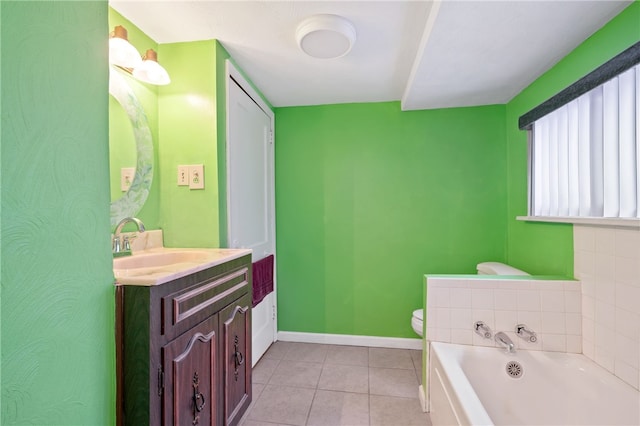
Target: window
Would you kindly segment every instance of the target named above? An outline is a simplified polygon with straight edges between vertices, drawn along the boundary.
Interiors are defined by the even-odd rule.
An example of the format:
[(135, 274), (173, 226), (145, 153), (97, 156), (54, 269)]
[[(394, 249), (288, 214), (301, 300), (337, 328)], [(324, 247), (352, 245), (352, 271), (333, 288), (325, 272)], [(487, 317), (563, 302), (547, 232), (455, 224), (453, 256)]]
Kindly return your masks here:
[(638, 43), (551, 99), (520, 118), (520, 127), (530, 131), (529, 162), (529, 216), (536, 218), (597, 218), (640, 219), (640, 102), (640, 43)]

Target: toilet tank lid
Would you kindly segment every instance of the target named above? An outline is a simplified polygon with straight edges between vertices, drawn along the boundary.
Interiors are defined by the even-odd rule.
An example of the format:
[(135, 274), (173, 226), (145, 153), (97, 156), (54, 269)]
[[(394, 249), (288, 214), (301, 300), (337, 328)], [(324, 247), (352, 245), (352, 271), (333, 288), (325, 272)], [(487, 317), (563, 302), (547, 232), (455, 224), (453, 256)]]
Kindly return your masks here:
[(523, 271), (500, 262), (484, 262), (477, 265), (477, 271), (480, 273), (490, 275), (530, 275)]

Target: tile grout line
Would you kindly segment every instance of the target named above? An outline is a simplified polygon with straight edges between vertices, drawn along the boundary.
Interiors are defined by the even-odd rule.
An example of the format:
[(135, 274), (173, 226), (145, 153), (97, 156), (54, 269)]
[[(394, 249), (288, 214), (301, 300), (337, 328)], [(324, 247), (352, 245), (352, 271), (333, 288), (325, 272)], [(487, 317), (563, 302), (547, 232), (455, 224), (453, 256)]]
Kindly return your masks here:
[(323, 373), (326, 362), (327, 355), (325, 352), (325, 355), (323, 359), (322, 365), (319, 376), (314, 389), (314, 392), (309, 409), (307, 413), (306, 419), (304, 425), (308, 425), (310, 417), (311, 412), (316, 398), (319, 386), (319, 383)]

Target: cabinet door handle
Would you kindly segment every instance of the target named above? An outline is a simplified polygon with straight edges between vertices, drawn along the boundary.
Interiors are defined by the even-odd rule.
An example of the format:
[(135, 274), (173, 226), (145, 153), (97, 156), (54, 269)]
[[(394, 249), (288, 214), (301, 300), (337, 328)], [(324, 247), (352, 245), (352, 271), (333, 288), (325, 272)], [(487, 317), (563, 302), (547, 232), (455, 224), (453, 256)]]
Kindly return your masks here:
[(198, 373), (194, 371), (193, 381), (192, 386), (193, 384), (193, 398), (192, 396), (193, 404), (193, 415), (194, 419), (192, 423), (194, 425), (199, 424), (199, 417), (198, 413), (202, 411), (206, 403), (205, 398), (203, 394), (199, 392), (199, 382)]
[[(198, 394), (194, 395), (194, 400), (195, 408), (197, 412), (201, 412), (204, 407), (206, 403), (204, 395), (201, 393), (196, 393)], [(200, 399), (201, 403), (198, 402)]]
[(235, 381), (238, 381), (239, 375), (239, 367), (245, 362), (244, 356), (239, 350), (240, 344), (238, 335), (235, 335), (234, 340), (234, 352), (233, 356), (234, 360), (234, 377)]
[(242, 353), (237, 350), (237, 345), (236, 348), (236, 352), (234, 353), (236, 368), (244, 363), (244, 357)]

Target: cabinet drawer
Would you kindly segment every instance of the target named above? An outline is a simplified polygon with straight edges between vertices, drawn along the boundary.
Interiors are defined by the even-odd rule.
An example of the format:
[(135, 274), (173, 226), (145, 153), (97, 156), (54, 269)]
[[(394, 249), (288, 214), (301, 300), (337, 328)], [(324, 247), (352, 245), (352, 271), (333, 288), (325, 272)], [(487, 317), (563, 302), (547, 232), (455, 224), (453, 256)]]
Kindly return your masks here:
[(161, 333), (168, 338), (178, 335), (224, 307), (233, 301), (250, 292), (250, 270), (245, 266), (238, 269), (226, 272), (226, 273), (162, 297), (161, 302), (162, 306), (161, 310), (162, 314)]

